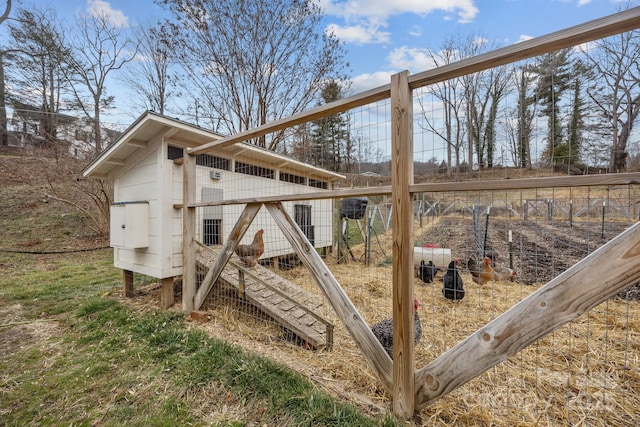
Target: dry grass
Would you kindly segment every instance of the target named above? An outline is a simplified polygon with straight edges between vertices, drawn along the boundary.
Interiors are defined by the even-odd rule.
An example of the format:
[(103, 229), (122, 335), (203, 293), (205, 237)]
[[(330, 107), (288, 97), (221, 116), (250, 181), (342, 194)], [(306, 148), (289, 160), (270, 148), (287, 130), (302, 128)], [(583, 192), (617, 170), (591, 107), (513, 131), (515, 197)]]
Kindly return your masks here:
[[(416, 425), (566, 425), (617, 426), (632, 425), (640, 416), (640, 333), (640, 309), (637, 302), (612, 299), (529, 347), (423, 410), (413, 420)], [(326, 302), (322, 314), (334, 322), (334, 350), (313, 352), (288, 340), (278, 325), (237, 309), (242, 306), (232, 303), (210, 308), (211, 321), (201, 326), (211, 334), (290, 366), (333, 394), (356, 404), (366, 411), (377, 413), (390, 408), (390, 398), (366, 363), (353, 341)], [(526, 286), (513, 282), (490, 283), (482, 287), (472, 282), (470, 274), (462, 272), (467, 294), (464, 300), (455, 304), (441, 297), (441, 282), (426, 285), (415, 278), (415, 292), (421, 303), (420, 314), (424, 335), (415, 350), (415, 367), (420, 368), (536, 290), (540, 285)], [(371, 324), (391, 314), (391, 269), (386, 258), (391, 255), (391, 238), (389, 233), (378, 237), (385, 254), (372, 248), (373, 259), (370, 268), (361, 262), (337, 263), (334, 255), (326, 260), (328, 266), (363, 316)], [(314, 293), (320, 293), (305, 268), (299, 267), (289, 271), (277, 271), (280, 275)], [(362, 254), (363, 248), (355, 246), (352, 251), (358, 260)], [(428, 227), (438, 226), (436, 219)], [(417, 233), (424, 232), (416, 226)]]

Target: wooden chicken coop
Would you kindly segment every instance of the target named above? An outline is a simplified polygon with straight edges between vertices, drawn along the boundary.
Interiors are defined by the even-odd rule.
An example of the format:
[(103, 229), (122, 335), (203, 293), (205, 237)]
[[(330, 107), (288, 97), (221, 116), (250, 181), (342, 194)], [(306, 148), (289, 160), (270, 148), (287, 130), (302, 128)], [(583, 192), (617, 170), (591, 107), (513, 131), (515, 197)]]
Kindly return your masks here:
[[(112, 179), (114, 184), (114, 198), (111, 210), (110, 244), (114, 249), (114, 265), (124, 270), (125, 286), (130, 286), (133, 272), (161, 279), (166, 290), (163, 306), (170, 306), (173, 302), (173, 278), (183, 274), (182, 244), (183, 238), (182, 211), (173, 206), (183, 200), (183, 172), (180, 163), (185, 151), (221, 139), (221, 136), (207, 130), (148, 110), (140, 116), (116, 141), (105, 149), (84, 171), (84, 176)], [(201, 154), (195, 160), (195, 174), (201, 177), (193, 200), (201, 203), (282, 194), (304, 194), (310, 191), (331, 192), (335, 182), (344, 176), (251, 145), (241, 144), (227, 146)], [(333, 229), (332, 200), (293, 200), (284, 207), (296, 220), (313, 246), (320, 251), (329, 251), (333, 244)], [(200, 211), (194, 231), (196, 238), (206, 246), (219, 247), (228, 240), (233, 226), (242, 213), (241, 206), (229, 204), (225, 206), (212, 206)], [(294, 253), (292, 247), (272, 244), (284, 238), (266, 211), (257, 213), (249, 231), (251, 236), (259, 229), (264, 229), (265, 251), (261, 258), (265, 260), (284, 258)]]

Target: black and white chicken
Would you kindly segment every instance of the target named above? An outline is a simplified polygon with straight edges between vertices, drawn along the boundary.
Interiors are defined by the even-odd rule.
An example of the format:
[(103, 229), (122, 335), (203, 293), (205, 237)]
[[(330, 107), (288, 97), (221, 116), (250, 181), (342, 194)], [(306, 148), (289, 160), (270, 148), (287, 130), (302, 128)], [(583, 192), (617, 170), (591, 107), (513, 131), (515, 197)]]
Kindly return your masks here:
[[(385, 319), (371, 326), (372, 331), (387, 353), (393, 359), (393, 319)], [(419, 301), (414, 298), (414, 344), (417, 344), (421, 340), (422, 330), (420, 319), (418, 313)]]
[(463, 282), (457, 268), (458, 260), (452, 260), (449, 264), (446, 272), (443, 277), (443, 287), (442, 291), (445, 298), (456, 301), (460, 300), (464, 298), (465, 292), (463, 286)]

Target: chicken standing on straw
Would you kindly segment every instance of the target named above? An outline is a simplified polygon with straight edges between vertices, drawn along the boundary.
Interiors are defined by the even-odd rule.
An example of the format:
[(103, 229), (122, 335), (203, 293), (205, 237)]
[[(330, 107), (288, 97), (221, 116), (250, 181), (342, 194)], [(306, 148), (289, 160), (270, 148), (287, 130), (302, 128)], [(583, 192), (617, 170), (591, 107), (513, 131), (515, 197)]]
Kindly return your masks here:
[[(385, 319), (371, 326), (372, 331), (387, 353), (393, 359), (393, 319)], [(418, 313), (419, 301), (414, 298), (414, 344), (417, 344), (421, 340), (422, 330), (420, 319)]]
[(263, 236), (264, 230), (260, 229), (254, 236), (252, 243), (247, 245), (243, 244), (239, 244), (234, 251), (238, 256), (243, 263), (248, 266), (256, 267), (257, 261), (264, 252), (264, 245)]
[(425, 261), (421, 259), (420, 264), (416, 269), (417, 276), (420, 278), (422, 282), (427, 283), (432, 283), (437, 273), (440, 269), (434, 265), (433, 261), (431, 260), (427, 263), (423, 262)]
[(458, 264), (458, 260), (452, 260), (449, 264), (447, 270), (442, 279), (443, 281), (443, 296), (449, 300), (458, 301), (464, 298), (465, 292), (463, 286), (463, 282), (457, 268)]
[(480, 278), (480, 284), (483, 285), (491, 281), (497, 282), (495, 281), (508, 280), (513, 281), (517, 276), (517, 272), (507, 267), (497, 266), (492, 266), (492, 259), (489, 257), (485, 257), (483, 260), (483, 267), (479, 274)]

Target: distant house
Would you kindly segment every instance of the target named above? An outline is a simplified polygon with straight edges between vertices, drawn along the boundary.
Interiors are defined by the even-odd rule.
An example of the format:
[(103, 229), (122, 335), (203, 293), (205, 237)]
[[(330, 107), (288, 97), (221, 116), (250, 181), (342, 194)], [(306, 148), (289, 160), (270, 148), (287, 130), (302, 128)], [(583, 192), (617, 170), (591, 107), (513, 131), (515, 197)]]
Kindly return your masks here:
[[(45, 113), (42, 109), (26, 103), (14, 101), (12, 108), (11, 115), (8, 120), (8, 128), (10, 145), (25, 146), (39, 146), (47, 142), (47, 136), (44, 126)], [(89, 118), (80, 118), (59, 113), (55, 113), (56, 124), (56, 144), (63, 147), (68, 154), (75, 157), (84, 157), (89, 153), (93, 154), (93, 128)], [(116, 139), (120, 132), (102, 126), (102, 138), (107, 143)]]
[[(84, 170), (84, 176), (114, 179), (114, 203), (111, 210), (110, 244), (114, 249), (114, 263), (116, 267), (162, 279), (182, 275), (182, 210), (173, 206), (182, 203), (182, 165), (174, 161), (184, 155), (185, 148), (196, 147), (221, 138), (221, 136), (202, 128), (152, 112), (145, 112), (112, 144)], [(196, 157), (197, 189), (197, 201), (213, 201), (332, 190), (335, 182), (343, 176), (249, 144), (234, 144)], [(316, 248), (330, 248), (333, 244), (334, 217), (332, 199), (282, 203)], [(222, 245), (242, 212), (243, 205), (226, 205), (198, 208), (197, 239), (207, 245)], [(294, 253), (286, 239), (265, 209), (261, 210), (243, 239), (248, 243), (258, 229), (264, 229), (265, 252), (262, 258), (278, 257)]]
[(362, 172), (360, 175), (368, 177), (379, 177), (380, 175), (381, 174), (370, 171), (364, 171), (366, 172)]

